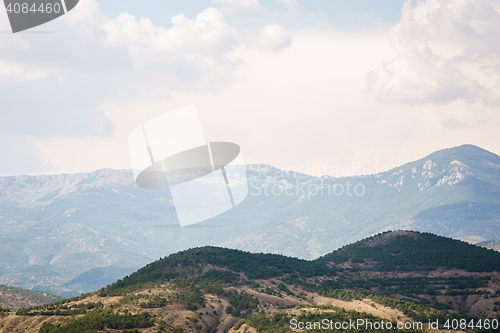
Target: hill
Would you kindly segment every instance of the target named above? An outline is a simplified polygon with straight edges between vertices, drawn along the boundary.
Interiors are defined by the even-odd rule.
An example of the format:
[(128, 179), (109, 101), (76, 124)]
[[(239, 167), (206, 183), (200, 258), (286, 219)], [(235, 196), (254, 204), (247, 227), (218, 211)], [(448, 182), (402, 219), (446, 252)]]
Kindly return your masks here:
[(256, 252), (274, 253), (306, 259), (319, 258), (331, 250), (387, 230), (415, 230), (463, 240), (471, 243), (500, 240), (500, 157), (471, 144), (438, 151), (424, 158), (386, 172), (360, 177), (342, 177), (342, 169), (334, 176), (315, 177), (295, 172), (286, 172), (267, 165), (247, 165), (249, 195), (240, 205), (222, 215), (186, 228), (180, 228), (168, 190), (145, 190), (135, 186), (130, 171), (104, 169), (89, 173), (43, 176), (17, 176), (0, 178), (0, 251), (4, 254), (0, 259), (0, 283), (30, 289), (39, 289), (66, 296), (72, 296), (97, 289), (125, 276), (152, 261), (184, 249), (210, 245)]
[[(500, 253), (461, 241), (426, 233), (403, 231), (382, 233), (351, 244), (315, 260), (311, 261), (274, 254), (251, 253), (238, 250), (214, 247), (206, 247), (191, 249), (174, 254), (148, 265), (129, 276), (106, 288), (112, 290), (153, 281), (174, 279), (187, 275), (196, 275), (195, 271), (202, 269), (207, 266), (216, 267), (241, 274), (250, 279), (261, 279), (281, 277), (287, 274), (296, 274), (304, 278), (309, 278), (317, 276), (335, 276), (338, 268), (348, 262), (351, 268), (383, 272), (388, 271), (430, 271), (440, 269), (450, 270), (455, 269), (470, 272), (500, 272)], [(372, 262), (365, 266), (365, 260)]]
[(56, 295), (40, 291), (34, 290), (27, 290), (19, 288), (11, 287), (3, 285), (0, 285), (0, 308), (15, 310), (32, 306), (55, 302), (63, 299), (63, 297)]
[(464, 270), (470, 272), (487, 272), (500, 271), (500, 258), (499, 253), (493, 250), (486, 250), (468, 243), (426, 233), (418, 233), (406, 231), (384, 233), (346, 246), (321, 258), (321, 260), (341, 263), (362, 264), (364, 269), (369, 268), (378, 271), (431, 271), (439, 268)]
[[(392, 324), (440, 322), (440, 331), (446, 332), (453, 321), (477, 324), (481, 319), (481, 328), (474, 326), (476, 332), (495, 332), (500, 316), (500, 274), (496, 266), (500, 260), (500, 253), (456, 240), (424, 233), (399, 231), (382, 233), (347, 246), (315, 260), (306, 260), (271, 254), (260, 254), (215, 247), (201, 247), (183, 251), (155, 261), (127, 277), (95, 292), (46, 305), (22, 309), (4, 316), (0, 323), (9, 330), (24, 326), (26, 331), (53, 332), (93, 332), (99, 330), (126, 330), (168, 332), (292, 332), (291, 325), (301, 322), (340, 322), (361, 320), (379, 323), (383, 320)], [(458, 261), (447, 262), (449, 255), (448, 250), (478, 262), (477, 266), (464, 266)], [(402, 258), (414, 265), (400, 265)], [(358, 332), (374, 332), (364, 326)], [(416, 326), (406, 332), (420, 332)], [(389, 255), (401, 258), (393, 262)], [(427, 262), (421, 261), (421, 256), (427, 258)], [(435, 251), (441, 247), (447, 251)], [(390, 332), (394, 329), (388, 329), (381, 332)]]

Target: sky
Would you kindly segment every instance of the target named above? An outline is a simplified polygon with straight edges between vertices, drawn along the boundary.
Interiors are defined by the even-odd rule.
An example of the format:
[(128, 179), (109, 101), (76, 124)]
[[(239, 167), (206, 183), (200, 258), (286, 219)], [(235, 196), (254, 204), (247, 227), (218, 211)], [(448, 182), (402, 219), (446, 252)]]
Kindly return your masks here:
[(362, 172), (381, 172), (423, 157), (437, 150), (472, 143), (500, 155), (500, 1), (476, 0), (439, 0), (417, 1), (381, 0), (322, 1), (280, 0), (139, 1), (127, 0), (80, 0), (79, 4), (64, 16), (23, 33), (12, 34), (4, 7), (0, 8), (0, 176), (88, 172), (103, 168), (129, 169), (128, 136), (139, 125), (154, 117), (187, 105), (196, 104), (207, 141), (232, 141), (241, 147), (245, 163), (262, 163), (316, 175), (329, 174), (339, 176)]

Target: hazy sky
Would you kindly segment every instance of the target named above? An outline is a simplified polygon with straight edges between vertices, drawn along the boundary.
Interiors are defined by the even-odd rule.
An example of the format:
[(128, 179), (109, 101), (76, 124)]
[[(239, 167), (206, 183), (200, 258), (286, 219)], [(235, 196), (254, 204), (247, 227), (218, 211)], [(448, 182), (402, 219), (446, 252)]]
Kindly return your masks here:
[(422, 157), (436, 150), (471, 143), (500, 155), (500, 2), (483, 0), (435, 0), (407, 2), (396, 0), (360, 1), (238, 0), (188, 1), (82, 0), (70, 13), (31, 31), (50, 31), (54, 33), (9, 34), (10, 26), (3, 6), (0, 11), (0, 67), (0, 175), (79, 172), (107, 168), (130, 168), (127, 143), (128, 134), (143, 122), (157, 115), (187, 105), (196, 104), (208, 140), (233, 142), (241, 145), (246, 163), (264, 163), (287, 169), (298, 169), (315, 174), (336, 170), (350, 171), (363, 167), (383, 171)]

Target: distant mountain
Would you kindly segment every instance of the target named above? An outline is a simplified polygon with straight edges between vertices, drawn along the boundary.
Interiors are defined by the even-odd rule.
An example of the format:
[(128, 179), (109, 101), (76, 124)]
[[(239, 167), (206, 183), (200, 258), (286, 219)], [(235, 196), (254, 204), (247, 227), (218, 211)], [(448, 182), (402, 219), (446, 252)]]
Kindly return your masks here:
[(42, 176), (16, 176), (0, 178), (0, 283), (32, 289), (40, 289), (66, 295), (74, 295), (93, 290), (123, 276), (152, 261), (183, 249), (208, 245), (213, 245), (255, 252), (277, 253), (307, 259), (318, 258), (334, 249), (386, 230), (408, 229), (428, 232), (473, 242), (500, 240), (500, 157), (470, 144), (436, 152), (422, 159), (376, 175), (338, 178), (325, 176), (320, 178), (294, 172), (287, 172), (265, 165), (247, 165), (249, 195), (242, 203), (226, 213), (190, 227), (180, 228), (168, 190), (145, 190), (135, 185), (130, 171), (104, 169), (89, 173)]
[(43, 292), (41, 291), (35, 291), (1, 285), (0, 286), (0, 308), (7, 308), (12, 311), (16, 311), (20, 308), (24, 308), (32, 306), (55, 302), (63, 299), (61, 296)]
[(478, 243), (476, 245), (488, 248), (488, 249), (492, 249), (500, 252), (500, 241), (486, 241)]
[[(149, 264), (129, 276), (95, 292), (41, 306), (28, 307), (0, 317), (0, 325), (5, 330), (14, 332), (20, 330), (46, 333), (107, 331), (112, 330), (133, 330), (137, 332), (235, 332), (290, 333), (295, 331), (293, 325), (302, 322), (303, 328), (310, 322), (346, 322), (359, 320), (392, 324), (380, 332), (392, 332), (406, 322), (411, 323), (406, 332), (427, 332), (429, 322), (437, 323), (433, 331), (445, 333), (460, 323), (474, 323), (475, 332), (493, 333), (498, 331), (500, 291), (499, 271), (500, 253), (460, 241), (425, 233), (397, 231), (379, 234), (344, 247), (312, 261), (272, 254), (253, 253), (210, 246), (185, 250)], [(349, 326), (345, 331), (373, 332), (380, 330)], [(310, 332), (339, 331), (330, 327), (311, 327)], [(427, 326), (413, 326), (413, 323), (423, 323)]]

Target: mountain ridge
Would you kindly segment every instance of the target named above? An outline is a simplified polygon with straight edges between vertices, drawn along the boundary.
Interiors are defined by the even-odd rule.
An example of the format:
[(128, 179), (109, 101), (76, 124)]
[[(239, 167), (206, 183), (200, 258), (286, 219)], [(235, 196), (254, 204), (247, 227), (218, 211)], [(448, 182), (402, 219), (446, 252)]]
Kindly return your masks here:
[[(214, 245), (256, 252), (279, 253), (307, 259), (317, 258), (336, 248), (382, 231), (407, 229), (433, 233), (473, 242), (500, 240), (500, 157), (475, 146), (465, 145), (438, 151), (418, 160), (379, 174), (359, 177), (316, 177), (263, 165), (247, 167), (249, 195), (242, 203), (224, 214), (187, 228), (180, 228), (169, 192), (144, 190), (134, 185), (130, 171), (104, 169), (93, 173), (47, 176), (13, 176), (0, 178), (0, 250), (5, 253), (0, 266), (0, 283), (26, 288), (40, 289), (66, 295), (75, 295), (95, 289), (100, 284), (99, 269), (113, 266), (107, 279), (118, 279), (151, 261), (188, 247)], [(88, 284), (75, 278), (82, 275), (89, 277)], [(355, 195), (353, 186), (357, 186), (361, 195)], [(351, 183), (350, 196), (347, 182)]]

